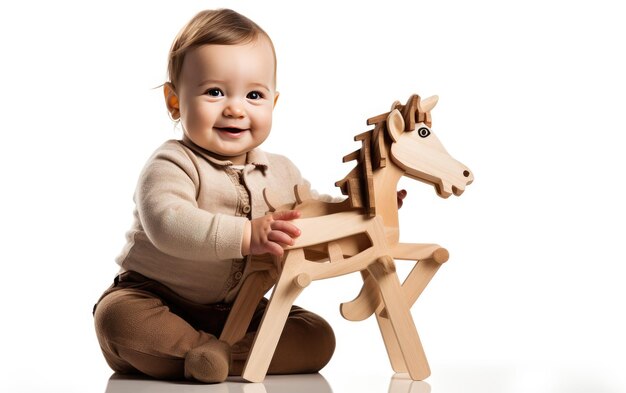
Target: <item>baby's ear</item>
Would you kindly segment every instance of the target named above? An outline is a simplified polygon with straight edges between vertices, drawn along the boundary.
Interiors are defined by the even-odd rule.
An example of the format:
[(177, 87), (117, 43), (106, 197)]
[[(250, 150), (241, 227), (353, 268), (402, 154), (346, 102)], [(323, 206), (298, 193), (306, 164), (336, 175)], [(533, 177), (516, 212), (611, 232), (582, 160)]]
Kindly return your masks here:
[(164, 96), (166, 105), (172, 119), (177, 121), (180, 117), (179, 101), (178, 97), (173, 85), (169, 82), (166, 82), (163, 87)]
[(279, 96), (279, 92), (277, 91), (275, 92), (274, 103), (274, 107), (275, 107)]

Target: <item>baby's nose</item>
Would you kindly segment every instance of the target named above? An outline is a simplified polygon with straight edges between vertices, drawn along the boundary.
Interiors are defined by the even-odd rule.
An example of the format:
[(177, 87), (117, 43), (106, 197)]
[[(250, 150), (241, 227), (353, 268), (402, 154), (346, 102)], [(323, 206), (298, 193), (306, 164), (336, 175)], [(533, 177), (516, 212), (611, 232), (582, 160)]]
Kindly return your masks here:
[(242, 107), (239, 103), (233, 102), (229, 102), (225, 108), (224, 111), (224, 115), (228, 117), (237, 117), (235, 118), (243, 117), (245, 113)]

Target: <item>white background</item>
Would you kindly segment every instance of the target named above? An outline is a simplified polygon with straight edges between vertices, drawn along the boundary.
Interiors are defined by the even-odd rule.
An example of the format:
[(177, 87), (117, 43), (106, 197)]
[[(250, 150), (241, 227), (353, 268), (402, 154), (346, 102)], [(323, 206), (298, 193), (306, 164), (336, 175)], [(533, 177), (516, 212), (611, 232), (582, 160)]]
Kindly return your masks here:
[[(278, 55), (278, 88), (281, 93), (275, 112), (273, 132), (263, 148), (289, 156), (319, 191), (338, 195), (333, 184), (352, 168), (340, 158), (358, 147), (352, 136), (366, 130), (365, 118), (387, 111), (393, 100), (405, 101), (411, 93), (441, 97), (433, 113), (433, 129), (451, 154), (474, 171), (475, 181), (460, 198), (439, 199), (427, 185), (403, 179), (408, 196), (401, 212), (401, 241), (437, 242), (452, 254), (412, 310), (434, 373), (430, 380), (433, 392), (468, 391), (471, 384), (495, 391), (625, 392), (624, 251), (625, 91), (624, 14), (612, 1), (423, 1), (345, 2), (324, 0), (312, 2), (192, 1), (166, 2), (3, 2), (0, 6), (1, 218), (0, 352), (0, 391), (103, 392), (110, 372), (99, 351), (92, 326), (91, 307), (118, 270), (113, 260), (124, 244), (124, 234), (131, 224), (134, 183), (148, 155), (165, 140), (180, 137), (166, 113), (159, 87), (165, 80), (167, 51), (176, 33), (188, 19), (203, 8), (230, 7), (253, 19), (272, 36)], [(356, 296), (360, 280), (357, 275), (312, 284), (296, 302), (325, 316), (335, 328), (338, 341), (336, 355), (323, 372), (335, 391), (385, 391), (392, 373), (374, 320), (358, 323), (342, 320), (337, 305)]]

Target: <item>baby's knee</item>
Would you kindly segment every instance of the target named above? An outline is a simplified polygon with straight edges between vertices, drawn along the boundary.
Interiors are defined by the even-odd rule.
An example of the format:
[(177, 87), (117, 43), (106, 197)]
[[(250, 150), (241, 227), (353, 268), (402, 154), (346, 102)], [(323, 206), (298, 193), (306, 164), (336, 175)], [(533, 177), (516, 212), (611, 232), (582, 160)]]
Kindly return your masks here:
[(135, 330), (141, 325), (142, 311), (146, 310), (146, 302), (157, 303), (158, 299), (151, 299), (140, 293), (134, 291), (120, 290), (109, 294), (99, 301), (94, 313), (94, 321), (97, 335), (101, 345), (111, 341), (120, 342), (125, 340)]
[(334, 333), (332, 328), (328, 322), (320, 316), (311, 312), (305, 310), (301, 310), (289, 318), (287, 325), (285, 328), (285, 334), (293, 336), (293, 341), (297, 342), (297, 346), (301, 354), (307, 354), (309, 361), (309, 371), (314, 372), (318, 371), (328, 363), (334, 353), (336, 343)]

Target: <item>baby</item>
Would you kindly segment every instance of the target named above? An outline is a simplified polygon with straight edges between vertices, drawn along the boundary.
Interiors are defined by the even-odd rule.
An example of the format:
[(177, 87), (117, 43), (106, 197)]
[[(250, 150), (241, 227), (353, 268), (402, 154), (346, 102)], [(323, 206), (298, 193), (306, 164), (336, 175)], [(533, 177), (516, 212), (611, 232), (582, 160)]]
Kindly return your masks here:
[[(268, 208), (262, 196), (263, 188), (270, 188), (279, 204), (294, 203), (293, 186), (305, 182), (297, 168), (285, 157), (264, 152), (258, 148), (270, 134), (273, 109), (278, 98), (276, 87), (276, 59), (273, 45), (268, 35), (251, 20), (230, 9), (202, 11), (191, 19), (174, 40), (169, 55), (169, 81), (164, 84), (165, 103), (172, 119), (179, 122), (184, 134), (181, 140), (170, 140), (161, 145), (148, 160), (140, 176), (134, 196), (136, 206), (133, 226), (127, 234), (127, 242), (117, 261), (121, 268), (111, 287), (106, 290), (94, 308), (96, 334), (106, 361), (114, 371), (121, 373), (143, 373), (158, 379), (186, 378), (211, 383), (224, 381), (228, 375), (240, 375), (267, 302), (265, 298), (259, 305), (245, 337), (232, 347), (218, 339), (242, 282), (248, 274), (249, 257), (260, 255), (282, 256), (284, 246), (291, 245), (301, 232), (291, 221), (300, 216), (296, 210), (266, 215)], [(335, 349), (335, 338), (330, 325), (315, 313), (293, 306), (268, 371), (277, 374), (318, 372), (330, 359)]]

